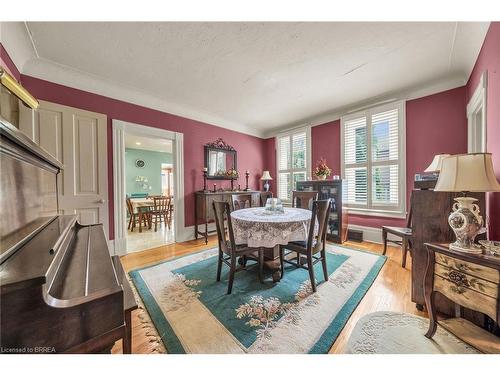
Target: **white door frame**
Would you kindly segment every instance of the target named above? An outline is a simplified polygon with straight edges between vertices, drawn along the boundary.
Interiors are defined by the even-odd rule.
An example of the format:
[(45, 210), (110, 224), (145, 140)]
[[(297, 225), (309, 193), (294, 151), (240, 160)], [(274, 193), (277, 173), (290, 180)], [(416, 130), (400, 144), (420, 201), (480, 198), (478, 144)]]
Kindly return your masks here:
[(127, 230), (126, 209), (125, 170), (125, 134), (132, 134), (147, 137), (155, 137), (173, 140), (174, 190), (174, 233), (176, 242), (181, 238), (184, 230), (185, 221), (184, 214), (184, 180), (183, 145), (183, 133), (175, 132), (113, 119), (112, 121), (113, 139), (113, 170), (114, 192), (114, 244), (115, 254), (120, 255), (126, 254), (126, 236)]
[[(467, 105), (468, 135), (468, 153), (481, 152), (486, 152), (487, 150), (487, 96), (487, 71), (484, 71), (481, 77), (478, 85)], [(476, 141), (475, 136), (478, 125), (480, 126), (481, 136), (481, 144), (480, 149), (476, 149)], [(476, 124), (476, 114), (481, 112), (481, 124)]]

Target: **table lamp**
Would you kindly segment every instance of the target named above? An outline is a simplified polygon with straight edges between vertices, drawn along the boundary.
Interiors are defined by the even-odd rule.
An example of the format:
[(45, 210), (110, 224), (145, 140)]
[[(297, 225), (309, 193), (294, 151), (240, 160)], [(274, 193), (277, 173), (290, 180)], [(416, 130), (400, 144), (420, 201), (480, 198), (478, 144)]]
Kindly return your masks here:
[(261, 178), (261, 181), (265, 181), (264, 186), (263, 184), (264, 190), (264, 191), (268, 192), (270, 188), (269, 180), (273, 180), (271, 176), (270, 175), (269, 171), (265, 170), (264, 172), (263, 170), (263, 174)]
[(467, 192), (500, 192), (500, 185), (496, 179), (492, 164), (491, 153), (473, 153), (465, 154), (453, 155), (443, 158), (439, 178), (435, 187), (434, 191), (455, 192), (462, 192), (464, 196), (455, 198), (452, 211), (448, 218), (448, 222), (456, 236), (456, 241), (449, 245), (450, 249), (470, 253), (476, 253), (478, 254), (482, 252), (481, 246), (474, 243), (475, 237), (482, 231), (483, 220), (480, 214), (478, 205), (474, 203), (477, 199), (465, 196)]
[(441, 169), (443, 159), (450, 156), (450, 154), (438, 154), (436, 155), (435, 155), (431, 163), (424, 171), (424, 172), (435, 173), (439, 173)]

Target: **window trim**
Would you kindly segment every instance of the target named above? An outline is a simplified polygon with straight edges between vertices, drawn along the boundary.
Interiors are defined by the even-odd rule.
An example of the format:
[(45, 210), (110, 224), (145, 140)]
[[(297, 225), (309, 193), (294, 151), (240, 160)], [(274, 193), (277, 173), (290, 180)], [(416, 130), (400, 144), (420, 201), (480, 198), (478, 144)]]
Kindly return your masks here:
[[(468, 153), (482, 152), (486, 152), (487, 148), (487, 71), (484, 71), (476, 88), (472, 96), (467, 105), (467, 122), (468, 134), (467, 138), (468, 146)], [(479, 151), (475, 146), (474, 128), (478, 125), (480, 125), (481, 137), (481, 145)], [(475, 117), (475, 114), (481, 112), (481, 124), (477, 124)]]
[[(353, 205), (345, 204), (348, 212), (356, 215), (375, 216), (398, 218), (406, 218), (406, 212), (407, 201), (406, 180), (406, 102), (401, 100), (380, 105), (370, 107), (354, 112), (349, 113), (341, 117), (340, 142), (341, 172), (342, 179), (345, 179), (345, 158), (344, 154), (345, 148), (345, 122), (357, 118), (366, 116), (367, 120), (367, 154), (369, 158), (366, 163), (367, 169), (367, 205)], [(398, 109), (399, 150), (400, 156), (398, 159), (399, 173), (399, 182), (398, 186), (399, 192), (399, 202), (396, 210), (391, 210), (387, 208), (390, 206), (372, 206), (372, 196), (371, 168), (367, 168), (369, 164), (374, 165), (371, 161), (371, 115), (389, 110)], [(388, 162), (376, 162), (376, 165), (382, 165)]]
[[(296, 133), (305, 132), (306, 134), (306, 180), (311, 180), (312, 163), (311, 158), (312, 154), (311, 143), (311, 125), (305, 125), (298, 127), (282, 132), (278, 133), (275, 137), (275, 147), (276, 169), (276, 181), (275, 185), (276, 191), (276, 197), (279, 197), (279, 179), (280, 171), (289, 172), (293, 173), (294, 169), (280, 170), (279, 167), (279, 138), (290, 136)], [(291, 200), (283, 200), (283, 203), (287, 204), (291, 204)], [(293, 174), (291, 180), (293, 185)], [(294, 188), (292, 185), (292, 191)]]

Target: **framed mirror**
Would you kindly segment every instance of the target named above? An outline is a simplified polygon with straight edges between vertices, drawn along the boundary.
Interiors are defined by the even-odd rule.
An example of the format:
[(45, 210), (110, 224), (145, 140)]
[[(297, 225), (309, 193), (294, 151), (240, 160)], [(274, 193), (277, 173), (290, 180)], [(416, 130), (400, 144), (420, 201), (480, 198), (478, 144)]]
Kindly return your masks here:
[(213, 142), (209, 143), (204, 146), (205, 150), (205, 168), (207, 168), (207, 179), (214, 179), (229, 180), (232, 178), (228, 171), (237, 170), (237, 154), (234, 148), (226, 143), (220, 138)]

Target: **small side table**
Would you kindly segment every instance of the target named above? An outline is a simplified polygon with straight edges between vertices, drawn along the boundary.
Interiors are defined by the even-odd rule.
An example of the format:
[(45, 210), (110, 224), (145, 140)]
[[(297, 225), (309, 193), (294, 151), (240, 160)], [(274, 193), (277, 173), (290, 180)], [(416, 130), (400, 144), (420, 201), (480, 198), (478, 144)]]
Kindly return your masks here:
[[(429, 314), (430, 324), (425, 337), (432, 338), (437, 328), (437, 320), (434, 296), (438, 292), (457, 304), (466, 308), (486, 314), (498, 324), (500, 320), (500, 258), (492, 256), (471, 254), (450, 250), (447, 244), (434, 244), (425, 243), (428, 253), (428, 261), (424, 281), (424, 296), (427, 310)], [(489, 346), (496, 350), (500, 342), (500, 338), (490, 334)], [(463, 319), (458, 319), (460, 326), (464, 326)], [(446, 328), (450, 326), (444, 321), (442, 325)], [(479, 327), (469, 324), (469, 328), (473, 326), (482, 331)]]

